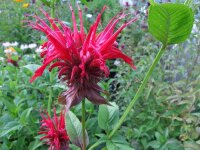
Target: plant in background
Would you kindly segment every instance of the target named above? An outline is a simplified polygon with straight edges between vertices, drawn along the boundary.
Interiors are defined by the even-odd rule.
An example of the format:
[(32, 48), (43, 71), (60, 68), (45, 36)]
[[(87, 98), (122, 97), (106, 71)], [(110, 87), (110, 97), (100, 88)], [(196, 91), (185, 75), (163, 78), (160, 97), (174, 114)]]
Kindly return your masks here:
[(28, 8), (29, 7), (29, 3), (23, 3), (22, 7), (24, 8)]
[(56, 114), (56, 110), (54, 107), (54, 115), (52, 120), (47, 112), (44, 116), (44, 114), (42, 114), (42, 118), (40, 130), (39, 134), (45, 135), (39, 139), (42, 140), (44, 140), (45, 143), (50, 146), (49, 149), (50, 150), (69, 150), (69, 138), (67, 134), (67, 132), (65, 128), (65, 113), (61, 110), (59, 118)]
[[(160, 47), (160, 43), (153, 44), (151, 36), (141, 39), (146, 42), (135, 41), (129, 45), (124, 46), (123, 40), (132, 39), (132, 27), (124, 31), (120, 38), (117, 39), (122, 47), (130, 48), (134, 46), (134, 55), (139, 71), (132, 71), (129, 75), (131, 68), (120, 64), (121, 70), (118, 75), (122, 72), (122, 76), (118, 76), (120, 80), (122, 92), (117, 89), (117, 93), (121, 94), (125, 94), (126, 90), (130, 93), (117, 98), (111, 94), (114, 101), (120, 99), (120, 107), (114, 102), (109, 102), (110, 105), (100, 105), (96, 112), (96, 106), (83, 99), (90, 96), (84, 88), (90, 87), (93, 91), (94, 84), (98, 87), (95, 97), (101, 97), (105, 103), (105, 98), (101, 95), (113, 79), (109, 79), (103, 83), (102, 79), (106, 77), (111, 68), (107, 68), (105, 56), (110, 53), (97, 53), (98, 48), (109, 43), (109, 38), (113, 39), (111, 47), (103, 47), (112, 49), (118, 47), (115, 43), (116, 39), (112, 37), (117, 34), (113, 26), (117, 25), (120, 17), (127, 14), (121, 13), (114, 17), (105, 29), (99, 33), (97, 29), (98, 23), (101, 20), (104, 25), (108, 13), (104, 13), (100, 19), (102, 13), (97, 16), (97, 19), (90, 29), (88, 35), (81, 31), (83, 27), (81, 17), (81, 12), (72, 14), (72, 24), (63, 22), (55, 18), (54, 10), (60, 4), (58, 0), (46, 1), (48, 0), (41, 0), (47, 2), (47, 6), (51, 7), (51, 17), (44, 11), (45, 19), (35, 16), (37, 23), (29, 21), (30, 25), (45, 33), (47, 37), (47, 42), (42, 46), (43, 64), (33, 77), (41, 76), (44, 71), (43, 76), (30, 85), (26, 85), (28, 78), (40, 65), (29, 63), (36, 63), (40, 62), (39, 57), (34, 54), (22, 55), (19, 70), (11, 65), (0, 64), (2, 67), (0, 83), (2, 83), (0, 94), (2, 96), (0, 105), (3, 109), (2, 113), (6, 112), (0, 119), (0, 137), (4, 137), (0, 140), (0, 148), (5, 150), (10, 148), (15, 149), (22, 149), (26, 144), (26, 149), (34, 150), (39, 147), (42, 149), (45, 148), (40, 141), (36, 134), (38, 124), (37, 109), (42, 107), (46, 107), (48, 102), (43, 100), (49, 96), (48, 107), (48, 114), (43, 115), (43, 123), (42, 131), (45, 135), (42, 139), (48, 143), (52, 149), (60, 149), (58, 145), (64, 140), (67, 146), (63, 149), (78, 149), (77, 146), (84, 150), (89, 147), (89, 150), (96, 149), (107, 149), (111, 150), (118, 149), (141, 149), (136, 146), (137, 142), (145, 149), (153, 148), (154, 149), (183, 149), (183, 144), (179, 140), (183, 141), (190, 136), (190, 131), (194, 132), (193, 126), (197, 127), (198, 122), (194, 123), (183, 114), (194, 114), (193, 109), (196, 102), (195, 98), (198, 97), (198, 81), (193, 82), (187, 86), (183, 84), (176, 83), (173, 85), (165, 87), (166, 83), (164, 77), (165, 73), (161, 71), (163, 63), (167, 64), (165, 59), (162, 60), (152, 77), (150, 82), (148, 82), (156, 65), (161, 57), (164, 51), (169, 48), (173, 53), (174, 47), (170, 46), (172, 44), (182, 42), (187, 38), (190, 33), (193, 22), (193, 13), (187, 5), (191, 2), (186, 1), (186, 5), (180, 4), (158, 4), (152, 1), (149, 12), (148, 21), (150, 33), (154, 35), (156, 39), (162, 42), (161, 49), (150, 67), (147, 66), (153, 59), (155, 53)], [(68, 97), (74, 100), (78, 99), (75, 95), (80, 97), (78, 102), (82, 100), (82, 108), (78, 104), (70, 109), (65, 116), (66, 125), (62, 122), (62, 130), (58, 130), (55, 118), (59, 118), (54, 114), (51, 120), (52, 101), (58, 94), (61, 89), (64, 91), (58, 99), (66, 104)], [(67, 128), (67, 133), (64, 139), (57, 133)], [(136, 90), (142, 78), (144, 73), (148, 68), (149, 70), (138, 90)], [(85, 5), (90, 9), (92, 3), (97, 1), (90, 2), (82, 1), (83, 6)], [(56, 70), (52, 70), (55, 66), (58, 70), (59, 81), (52, 76), (56, 74)], [(80, 31), (78, 30), (79, 24), (76, 24), (75, 16), (79, 16), (80, 20)], [(132, 108), (140, 97), (140, 102), (134, 110)], [(94, 82), (91, 80), (91, 74), (98, 78)], [(88, 40), (88, 47), (83, 54), (84, 47)], [(44, 72), (46, 66), (49, 66), (50, 72)], [(76, 85), (77, 91), (73, 92), (72, 85)], [(71, 102), (68, 104), (67, 109), (75, 104)], [(95, 71), (91, 66), (92, 62), (95, 62)], [(121, 118), (119, 118), (121, 114), (119, 110), (125, 110)], [(65, 82), (64, 86), (61, 86), (60, 80)], [(188, 104), (189, 99), (193, 99), (191, 105)], [(189, 147), (189, 144), (184, 142), (184, 147)], [(122, 83), (128, 82), (126, 88)], [(126, 138), (120, 136), (125, 132)], [(131, 102), (129, 98), (135, 95)], [(108, 38), (101, 38), (108, 34)], [(195, 133), (192, 137), (198, 138)], [(141, 44), (145, 44), (144, 45), (141, 51)], [(136, 74), (140, 79), (135, 79)], [(128, 32), (129, 36), (123, 36)], [(70, 88), (66, 91), (66, 85)], [(78, 121), (82, 116), (82, 122)], [(133, 67), (132, 61), (129, 57), (129, 59)], [(127, 98), (125, 103), (123, 97)], [(96, 11), (91, 15), (95, 16)], [(69, 28), (70, 24), (74, 29)], [(72, 95), (69, 91), (71, 87)], [(114, 52), (111, 56), (115, 57)], [(90, 86), (86, 85), (89, 81)], [(140, 51), (137, 49), (140, 45)], [(80, 81), (78, 85), (76, 80)], [(182, 125), (179, 123), (186, 122)], [(21, 52), (16, 48), (17, 52)], [(137, 91), (136, 95), (133, 91)], [(57, 104), (56, 100), (53, 104)]]
[[(86, 98), (96, 104), (106, 104), (105, 99), (99, 94), (103, 91), (97, 84), (103, 77), (107, 77), (109, 74), (109, 70), (105, 63), (107, 59), (121, 58), (135, 69), (131, 59), (122, 53), (116, 48), (115, 42), (118, 35), (125, 27), (137, 19), (133, 19), (123, 25), (114, 33), (114, 29), (118, 22), (127, 15), (123, 13), (119, 14), (112, 19), (111, 20), (103, 31), (96, 35), (97, 28), (100, 21), (101, 15), (105, 8), (105, 6), (102, 11), (98, 16), (95, 22), (91, 27), (87, 36), (86, 37), (83, 27), (82, 12), (79, 8), (80, 28), (80, 32), (78, 31), (74, 13), (74, 12), (71, 6), (70, 7), (72, 14), (73, 32), (62, 22), (49, 17), (47, 13), (42, 10), (47, 19), (50, 23), (53, 29), (50, 28), (43, 20), (36, 16), (36, 23), (31, 21), (27, 21), (31, 27), (45, 33), (48, 39), (49, 40), (42, 45), (44, 50), (41, 54), (41, 57), (44, 57), (43, 65), (36, 71), (34, 76), (30, 80), (31, 82), (39, 76), (41, 76), (47, 66), (51, 64), (49, 71), (51, 71), (54, 67), (58, 67), (59, 72), (58, 77), (63, 81), (67, 81), (69, 89), (62, 93), (61, 97), (66, 103), (67, 112), (70, 107), (78, 104), (82, 100), (82, 119), (83, 141), (83, 149), (86, 149), (85, 122), (85, 102), (83, 99)], [(143, 81), (134, 98), (128, 106), (120, 119), (108, 137), (110, 138), (114, 135), (125, 119), (139, 97), (140, 97), (141, 93), (150, 77), (155, 66), (158, 62), (164, 51), (168, 45), (184, 41), (188, 36), (190, 34), (193, 23), (193, 15), (191, 11), (187, 6), (179, 4), (167, 4), (159, 5), (152, 1), (149, 14), (149, 30), (163, 45)], [(171, 16), (164, 14), (163, 20), (171, 19), (171, 17), (177, 18), (167, 24), (165, 21), (161, 22), (162, 26), (158, 26), (155, 18), (158, 11), (169, 11), (174, 10), (178, 8), (183, 11), (177, 14), (170, 14)], [(178, 23), (183, 21), (183, 18), (189, 22), (180, 28), (172, 22)], [(62, 27), (61, 29), (56, 25), (56, 21)], [(187, 34), (183, 34), (183, 30), (187, 30)], [(54, 14), (54, 4), (53, 2), (52, 11)], [(95, 143), (91, 148), (91, 149), (95, 147)], [(178, 30), (178, 33), (173, 33)], [(184, 14), (184, 16), (183, 12), (188, 12)], [(162, 35), (159, 33), (162, 31)]]
[[(7, 58), (7, 62), (12, 64), (13, 65), (17, 67), (19, 67), (17, 60), (19, 59), (17, 55), (17, 54), (16, 50), (12, 47), (9, 47), (5, 49), (4, 52), (5, 53)], [(15, 58), (15, 60), (12, 58), (16, 56), (18, 58)]]

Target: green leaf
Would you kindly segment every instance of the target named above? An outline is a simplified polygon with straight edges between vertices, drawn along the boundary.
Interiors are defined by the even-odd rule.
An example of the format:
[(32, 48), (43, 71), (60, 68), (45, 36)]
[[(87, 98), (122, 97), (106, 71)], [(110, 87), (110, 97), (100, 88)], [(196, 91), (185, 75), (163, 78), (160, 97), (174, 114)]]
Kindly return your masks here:
[(6, 135), (11, 132), (18, 130), (20, 130), (22, 126), (16, 121), (12, 121), (8, 123), (7, 123), (1, 131), (0, 129), (0, 137), (2, 137)]
[(33, 109), (32, 107), (30, 108), (29, 108), (23, 111), (20, 116), (20, 123), (24, 125), (27, 123), (27, 119), (29, 118), (30, 114)]
[(82, 3), (88, 7), (90, 7), (90, 4), (86, 1), (88, 0), (81, 0), (81, 4)]
[[(70, 111), (69, 111), (66, 116), (65, 122), (66, 120), (66, 126), (67, 132), (69, 136), (71, 142), (77, 146), (81, 148), (83, 148), (82, 130), (82, 126), (79, 120), (76, 116), (75, 114)], [(89, 140), (87, 132), (85, 130), (86, 134), (86, 142), (87, 146), (89, 144)]]
[(110, 103), (111, 105), (112, 106), (106, 105), (101, 105), (99, 106), (98, 119), (98, 123), (100, 128), (105, 130), (107, 131), (112, 130), (118, 121), (119, 119), (119, 107), (115, 104), (117, 103), (112, 102), (114, 103)]
[(23, 149), (24, 147), (25, 141), (25, 137), (23, 136), (21, 138), (20, 136), (17, 140), (16, 147), (16, 149), (20, 150), (18, 149)]
[(10, 113), (11, 111), (14, 115), (15, 114), (17, 113), (17, 109), (16, 105), (12, 102), (10, 102), (7, 100), (3, 98), (1, 100), (4, 105), (6, 106)]
[(49, 0), (40, 0), (42, 3), (49, 7), (51, 6), (51, 4)]
[(125, 139), (125, 138), (119, 135), (118, 135), (114, 137), (110, 140), (107, 140), (106, 144), (106, 148), (109, 150), (134, 150), (134, 148), (131, 148), (128, 143)]
[(183, 4), (176, 4), (168, 3), (166, 4), (160, 4), (152, 5), (150, 6), (148, 19), (149, 31), (154, 37), (165, 45), (176, 44), (184, 41), (187, 39), (191, 32), (194, 20), (194, 14), (191, 8)]
[(26, 68), (32, 72), (34, 72), (41, 66), (37, 64), (29, 64), (22, 67)]
[(158, 149), (161, 145), (159, 141), (153, 140), (155, 141), (150, 141), (152, 142), (148, 143), (147, 147), (152, 147), (154, 149)]
[(181, 142), (176, 139), (170, 139), (164, 144), (166, 145), (162, 146), (162, 149), (166, 150), (164, 149), (173, 150), (184, 150), (184, 148)]
[(38, 139), (36, 139), (36, 140), (31, 142), (28, 147), (29, 150), (34, 150), (38, 149), (42, 144), (43, 146), (43, 142)]

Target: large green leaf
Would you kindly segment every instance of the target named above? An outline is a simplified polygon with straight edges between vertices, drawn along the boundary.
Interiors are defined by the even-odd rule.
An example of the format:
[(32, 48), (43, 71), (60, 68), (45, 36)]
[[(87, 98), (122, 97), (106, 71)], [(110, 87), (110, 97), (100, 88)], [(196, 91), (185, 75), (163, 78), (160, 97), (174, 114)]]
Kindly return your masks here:
[(101, 105), (99, 106), (98, 119), (98, 123), (100, 128), (105, 130), (108, 131), (114, 128), (114, 127), (118, 121), (119, 119), (119, 107), (115, 104), (117, 103), (111, 103), (111, 106), (107, 105)]
[(194, 14), (191, 8), (183, 4), (176, 4), (169, 3), (165, 4), (160, 4), (152, 5), (150, 6), (148, 19), (149, 31), (156, 39), (160, 41), (165, 45), (175, 44), (178, 43), (182, 42), (186, 40), (190, 34), (192, 29), (194, 18)]
[[(75, 114), (70, 111), (69, 111), (66, 116), (66, 126), (67, 132), (70, 138), (70, 141), (77, 146), (81, 148), (83, 148), (82, 127), (82, 126), (78, 118), (77, 118)], [(87, 146), (89, 144), (89, 140), (87, 132), (85, 130), (86, 134), (86, 142)]]

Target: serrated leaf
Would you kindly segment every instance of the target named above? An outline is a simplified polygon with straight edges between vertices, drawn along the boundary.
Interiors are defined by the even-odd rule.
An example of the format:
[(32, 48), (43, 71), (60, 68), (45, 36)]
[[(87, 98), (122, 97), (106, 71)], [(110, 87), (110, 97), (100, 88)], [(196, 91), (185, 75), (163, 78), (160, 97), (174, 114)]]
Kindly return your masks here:
[[(79, 120), (76, 116), (75, 114), (70, 111), (67, 112), (69, 113), (67, 113), (65, 121), (66, 121), (66, 126), (67, 132), (69, 136), (71, 142), (77, 146), (81, 148), (83, 148), (82, 127), (82, 126)], [(85, 130), (86, 134), (86, 145), (90, 144), (89, 143), (89, 138), (87, 133)]]
[(107, 105), (101, 105), (99, 106), (98, 119), (98, 123), (100, 128), (105, 130), (108, 131), (114, 128), (114, 127), (118, 121), (119, 119), (119, 107), (115, 104), (117, 103), (111, 103), (110, 102), (111, 106)]
[(179, 43), (184, 41), (187, 39), (191, 32), (194, 20), (194, 14), (191, 8), (183, 4), (176, 4), (168, 3), (166, 4), (160, 4), (152, 5), (150, 6), (148, 19), (149, 31), (156, 39), (163, 43), (163, 45), (167, 45)]

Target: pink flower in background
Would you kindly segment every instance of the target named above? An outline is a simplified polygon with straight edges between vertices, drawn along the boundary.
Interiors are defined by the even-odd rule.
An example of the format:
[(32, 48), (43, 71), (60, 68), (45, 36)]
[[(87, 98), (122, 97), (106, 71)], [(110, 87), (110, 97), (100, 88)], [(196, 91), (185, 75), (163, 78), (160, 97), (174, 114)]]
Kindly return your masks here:
[(41, 123), (42, 123), (41, 125), (39, 134), (44, 134), (44, 136), (39, 140), (44, 140), (45, 143), (50, 146), (49, 149), (50, 150), (69, 150), (69, 142), (68, 144), (69, 138), (66, 131), (65, 126), (65, 117), (63, 112), (61, 110), (59, 118), (56, 114), (56, 110), (54, 108), (54, 115), (52, 120), (49, 115), (46, 112), (46, 116), (42, 115), (42, 119)]
[(78, 30), (76, 21), (74, 11), (70, 5), (70, 7), (72, 14), (72, 20), (73, 30), (62, 22), (62, 21), (51, 18), (47, 13), (41, 10), (52, 27), (52, 28), (42, 19), (37, 16), (33, 16), (36, 20), (35, 22), (31, 21), (27, 21), (32, 28), (40, 31), (44, 33), (48, 40), (42, 46), (43, 52), (41, 52), (41, 56), (43, 59), (43, 65), (37, 69), (34, 75), (29, 82), (34, 81), (38, 77), (42, 75), (46, 67), (50, 65), (49, 71), (56, 67), (58, 68), (58, 76), (62, 81), (66, 81), (69, 89), (61, 94), (61, 98), (67, 106), (69, 108), (79, 103), (82, 99), (86, 98), (95, 104), (107, 104), (106, 100), (99, 94), (104, 91), (97, 84), (101, 79), (109, 76), (109, 69), (106, 65), (106, 60), (112, 59), (121, 58), (127, 63), (135, 70), (135, 67), (132, 59), (121, 52), (116, 46), (116, 39), (122, 30), (133, 22), (137, 20), (136, 18), (126, 22), (122, 26), (115, 30), (116, 26), (121, 19), (125, 18), (129, 14), (120, 13), (113, 17), (105, 28), (99, 33), (97, 33), (97, 29), (100, 22), (101, 16), (106, 7), (103, 7), (102, 11), (97, 17), (96, 21), (91, 26), (87, 35), (86, 34), (83, 25), (82, 12), (79, 7), (80, 30)]

